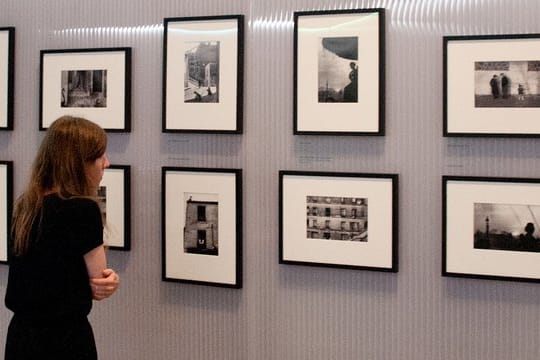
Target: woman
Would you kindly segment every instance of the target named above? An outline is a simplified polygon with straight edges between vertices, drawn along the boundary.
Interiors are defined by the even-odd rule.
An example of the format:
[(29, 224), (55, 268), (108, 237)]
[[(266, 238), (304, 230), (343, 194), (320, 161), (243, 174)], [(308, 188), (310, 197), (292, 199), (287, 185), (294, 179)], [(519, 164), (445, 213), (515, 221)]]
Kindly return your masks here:
[(13, 245), (11, 251), (8, 283), (5, 300), (6, 306), (14, 312), (8, 331), (5, 355), (5, 360), (34, 359), (98, 359), (92, 330), (87, 318), (92, 306), (92, 299), (99, 300), (109, 297), (118, 287), (119, 277), (112, 269), (106, 269), (106, 258), (103, 243), (103, 228), (102, 217), (96, 199), (97, 190), (105, 168), (110, 165), (105, 154), (107, 140), (104, 130), (86, 119), (64, 116), (52, 123), (47, 131), (32, 167), (31, 177), (27, 188), (15, 203), (12, 227)]

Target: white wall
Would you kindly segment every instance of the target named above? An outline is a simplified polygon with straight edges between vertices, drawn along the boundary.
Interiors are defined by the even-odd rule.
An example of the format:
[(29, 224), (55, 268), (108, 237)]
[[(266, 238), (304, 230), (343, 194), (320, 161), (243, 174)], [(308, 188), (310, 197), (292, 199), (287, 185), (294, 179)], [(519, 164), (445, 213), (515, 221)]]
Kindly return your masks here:
[[(109, 157), (112, 163), (132, 165), (132, 252), (108, 252), (110, 265), (119, 271), (124, 281), (116, 296), (95, 305), (91, 318), (103, 360), (194, 359), (295, 359), (317, 360), (418, 359), (537, 360), (540, 355), (540, 284), (441, 277), (441, 175), (463, 175), (539, 177), (540, 139), (442, 138), (442, 35), (493, 34), (540, 32), (540, 5), (539, 1), (419, 0), (386, 1), (306, 0), (207, 0), (191, 1), (154, 0), (78, 1), (0, 0), (0, 26), (16, 26), (15, 130), (0, 133), (0, 159), (14, 161), (15, 193), (21, 192), (42, 133), (38, 131), (39, 57), (40, 49), (125, 46), (133, 47), (132, 104), (132, 133), (110, 134)], [(358, 7), (386, 7), (386, 137), (292, 136), (293, 74), (293, 11), (339, 9)], [(278, 171), (282, 169), (390, 173), (399, 173), (399, 272), (395, 274), (365, 271), (278, 265)], [(162, 282), (160, 223), (161, 166), (184, 166), (242, 168), (244, 172), (244, 287), (240, 290)], [(245, 14), (244, 135), (162, 134), (161, 123), (163, 17)], [(0, 349), (4, 343), (10, 311), (0, 308)], [(7, 266), (0, 266), (0, 294), (4, 295), (7, 281)]]

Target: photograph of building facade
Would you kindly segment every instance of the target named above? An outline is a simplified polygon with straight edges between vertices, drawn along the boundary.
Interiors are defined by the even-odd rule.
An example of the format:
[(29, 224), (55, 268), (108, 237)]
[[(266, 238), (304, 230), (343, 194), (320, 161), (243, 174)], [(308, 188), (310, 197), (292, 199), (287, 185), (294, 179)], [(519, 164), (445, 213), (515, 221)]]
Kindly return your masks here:
[[(55, 114), (83, 115), (107, 128), (107, 156), (111, 164), (130, 165), (129, 190), (121, 178), (110, 178), (96, 196), (102, 210), (120, 236), (124, 225), (129, 225), (131, 249), (107, 249), (107, 266), (120, 276), (120, 288), (109, 298), (92, 302), (89, 320), (100, 360), (259, 360), (540, 360), (540, 198), (532, 185), (511, 179), (540, 179), (540, 37), (540, 0), (272, 1), (169, 1), (1, 0), (0, 28), (14, 27), (12, 82), (8, 77), (9, 53), (0, 36), (0, 129), (1, 162), (13, 162), (13, 176), (0, 175), (0, 188), (19, 196), (27, 187), (33, 159)], [(464, 235), (451, 259), (469, 273), (443, 276), (448, 230)], [(340, 57), (323, 46), (322, 39), (358, 37), (356, 58)], [(14, 313), (3, 304), (0, 308), (0, 359), (4, 359), (9, 325)], [(0, 290), (3, 302), (8, 286), (7, 241), (1, 241)], [(443, 177), (482, 177), (482, 181), (456, 181), (457, 193), (444, 194)], [(242, 288), (229, 287), (228, 271), (238, 263)], [(296, 176), (282, 188), (278, 178), (281, 171), (315, 174)], [(348, 83), (356, 84), (357, 102), (342, 101)], [(450, 218), (443, 216), (445, 201), (463, 204)], [(301, 262), (280, 262), (289, 245), (299, 244), (291, 256)], [(485, 277), (480, 270), (508, 269), (509, 276)], [(112, 57), (107, 49), (131, 48), (131, 57)], [(45, 279), (52, 285), (66, 273), (59, 268), (43, 268), (57, 275)], [(387, 190), (385, 174), (400, 175), (394, 189)], [(48, 298), (63, 309), (68, 297), (51, 294)], [(310, 29), (293, 21), (299, 11), (301, 20), (316, 19)], [(242, 169), (235, 183), (228, 174), (214, 170)], [(316, 114), (305, 119), (296, 110), (310, 107)], [(491, 176), (512, 181), (491, 188)], [(49, 63), (41, 70), (40, 51), (46, 49)], [(538, 270), (527, 279), (517, 272), (522, 268)], [(295, 38), (295, 31), (303, 28), (315, 36)], [(33, 308), (21, 320), (25, 323), (42, 309)], [(37, 324), (59, 329), (66, 321)], [(386, 264), (390, 247), (397, 262)], [(524, 201), (509, 196), (514, 186)], [(6, 220), (13, 217), (4, 205), (2, 215)], [(445, 49), (444, 37), (457, 38)], [(283, 219), (280, 212), (292, 210), (294, 215)], [(130, 208), (124, 207), (122, 194), (129, 198)], [(59, 341), (71, 350), (76, 342)], [(476, 189), (486, 191), (486, 196), (475, 196)], [(36, 336), (29, 343), (46, 343)], [(112, 223), (122, 213), (124, 222)], [(350, 261), (362, 266), (338, 265)], [(309, 71), (310, 78), (296, 77)]]
[(314, 239), (343, 240), (368, 242), (367, 231), (367, 199), (359, 198), (318, 196), (306, 196), (307, 218), (307, 238)]
[(191, 196), (186, 202), (184, 234), (184, 251), (187, 253), (193, 253), (209, 255), (218, 255), (218, 201), (201, 201), (193, 200)]

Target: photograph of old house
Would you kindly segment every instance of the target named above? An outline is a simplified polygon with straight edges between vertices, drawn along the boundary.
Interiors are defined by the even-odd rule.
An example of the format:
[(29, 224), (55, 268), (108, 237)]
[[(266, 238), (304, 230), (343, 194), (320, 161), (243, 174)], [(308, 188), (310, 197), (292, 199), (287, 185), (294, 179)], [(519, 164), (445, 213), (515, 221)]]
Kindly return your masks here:
[(368, 242), (367, 199), (363, 198), (320, 196), (306, 196), (307, 220), (307, 239), (314, 239), (341, 240)]
[(219, 247), (218, 236), (218, 194), (185, 193), (185, 213), (184, 236), (184, 252), (196, 254), (211, 255), (217, 256)]

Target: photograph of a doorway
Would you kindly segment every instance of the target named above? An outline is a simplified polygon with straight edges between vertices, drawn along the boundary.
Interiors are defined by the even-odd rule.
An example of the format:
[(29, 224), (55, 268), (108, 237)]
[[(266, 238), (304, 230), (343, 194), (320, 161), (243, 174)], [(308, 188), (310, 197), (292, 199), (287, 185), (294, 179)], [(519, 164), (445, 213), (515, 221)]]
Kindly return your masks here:
[(185, 209), (184, 238), (184, 252), (187, 253), (218, 256), (218, 225), (219, 221), (218, 210), (218, 194), (188, 193), (184, 193)]

